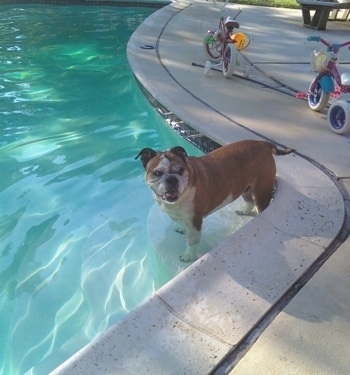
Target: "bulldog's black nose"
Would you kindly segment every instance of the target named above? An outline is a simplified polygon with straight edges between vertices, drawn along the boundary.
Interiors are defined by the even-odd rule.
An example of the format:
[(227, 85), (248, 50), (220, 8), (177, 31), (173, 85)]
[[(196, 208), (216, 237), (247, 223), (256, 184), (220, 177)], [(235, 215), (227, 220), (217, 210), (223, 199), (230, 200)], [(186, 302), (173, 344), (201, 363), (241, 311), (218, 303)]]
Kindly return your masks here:
[(168, 175), (170, 176), (167, 176), (165, 182), (166, 180), (167, 185), (172, 186), (170, 187), (175, 187), (177, 186), (179, 182), (176, 176), (172, 175)]

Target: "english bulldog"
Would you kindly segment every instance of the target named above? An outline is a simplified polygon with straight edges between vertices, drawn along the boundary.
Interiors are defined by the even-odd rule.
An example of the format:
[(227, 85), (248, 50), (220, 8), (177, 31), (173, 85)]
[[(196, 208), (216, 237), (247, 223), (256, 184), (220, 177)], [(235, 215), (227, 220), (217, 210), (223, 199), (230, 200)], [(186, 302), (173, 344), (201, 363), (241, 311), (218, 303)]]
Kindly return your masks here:
[(276, 165), (273, 155), (287, 155), (294, 151), (293, 149), (279, 149), (273, 144), (266, 141), (244, 140), (221, 147), (201, 157), (188, 156), (183, 147), (177, 146), (165, 151), (158, 152), (150, 148), (143, 148), (135, 159), (141, 158), (141, 162), (146, 172), (145, 178), (147, 183), (153, 192), (154, 199), (165, 212), (176, 222), (183, 226), (186, 231), (187, 239), (187, 248), (180, 258), (184, 262), (195, 260), (197, 256), (197, 248), (200, 241), (203, 218), (242, 196), (245, 202), (245, 208), (236, 214), (249, 214), (255, 208), (258, 214), (264, 211), (271, 201), (276, 180)]

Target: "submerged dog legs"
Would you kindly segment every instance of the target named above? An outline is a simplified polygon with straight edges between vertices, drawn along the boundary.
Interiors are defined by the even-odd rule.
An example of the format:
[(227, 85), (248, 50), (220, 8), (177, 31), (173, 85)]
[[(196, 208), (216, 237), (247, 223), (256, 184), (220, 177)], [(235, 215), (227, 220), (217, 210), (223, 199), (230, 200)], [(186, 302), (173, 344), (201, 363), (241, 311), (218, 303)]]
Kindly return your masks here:
[(202, 220), (199, 221), (201, 222), (195, 222), (195, 226), (191, 226), (187, 228), (186, 232), (187, 236), (187, 247), (185, 252), (180, 256), (180, 260), (186, 262), (197, 260), (198, 256), (197, 252), (199, 243), (201, 238), (201, 228)]
[(245, 202), (245, 205), (243, 209), (241, 210), (235, 210), (236, 214), (241, 215), (248, 215), (253, 209), (255, 205), (255, 203), (252, 194), (252, 190), (249, 186), (241, 195)]
[(246, 215), (250, 214), (255, 206), (255, 203), (252, 201), (247, 202), (246, 200), (244, 208), (241, 210), (237, 210), (234, 212), (238, 215)]

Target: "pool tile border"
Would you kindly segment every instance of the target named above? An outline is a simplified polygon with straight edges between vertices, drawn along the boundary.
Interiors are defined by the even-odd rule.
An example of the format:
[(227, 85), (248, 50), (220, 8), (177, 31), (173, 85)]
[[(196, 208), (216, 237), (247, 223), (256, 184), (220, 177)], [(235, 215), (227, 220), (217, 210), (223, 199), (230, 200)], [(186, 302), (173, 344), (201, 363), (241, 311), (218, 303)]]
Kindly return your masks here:
[(180, 119), (177, 115), (170, 111), (155, 98), (141, 83), (136, 76), (134, 76), (137, 83), (143, 93), (151, 104), (171, 128), (179, 135), (185, 139), (190, 143), (205, 153), (208, 153), (218, 148), (222, 147), (222, 145), (206, 136), (199, 131), (190, 126), (189, 124)]

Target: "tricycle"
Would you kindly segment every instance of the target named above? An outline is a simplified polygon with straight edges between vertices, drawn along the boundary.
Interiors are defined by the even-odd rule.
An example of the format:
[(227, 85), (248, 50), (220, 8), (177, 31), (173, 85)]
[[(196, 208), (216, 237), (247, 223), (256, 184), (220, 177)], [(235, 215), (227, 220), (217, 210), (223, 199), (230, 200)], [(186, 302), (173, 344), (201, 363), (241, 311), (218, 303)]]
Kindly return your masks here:
[[(307, 40), (320, 42), (327, 47), (326, 51), (322, 50), (317, 50), (312, 53), (312, 61), (313, 70), (318, 73), (311, 83), (307, 95), (308, 103), (310, 108), (315, 111), (320, 111), (324, 109), (328, 103), (330, 96), (335, 98), (339, 97), (340, 93), (350, 93), (350, 73), (340, 73), (337, 65), (339, 61), (339, 51), (341, 47), (350, 46), (350, 41), (340, 44), (331, 44), (321, 37), (317, 36), (310, 36)], [(327, 114), (328, 122), (331, 130), (338, 134), (343, 134), (350, 131), (350, 102), (343, 100), (337, 100), (331, 104)]]

